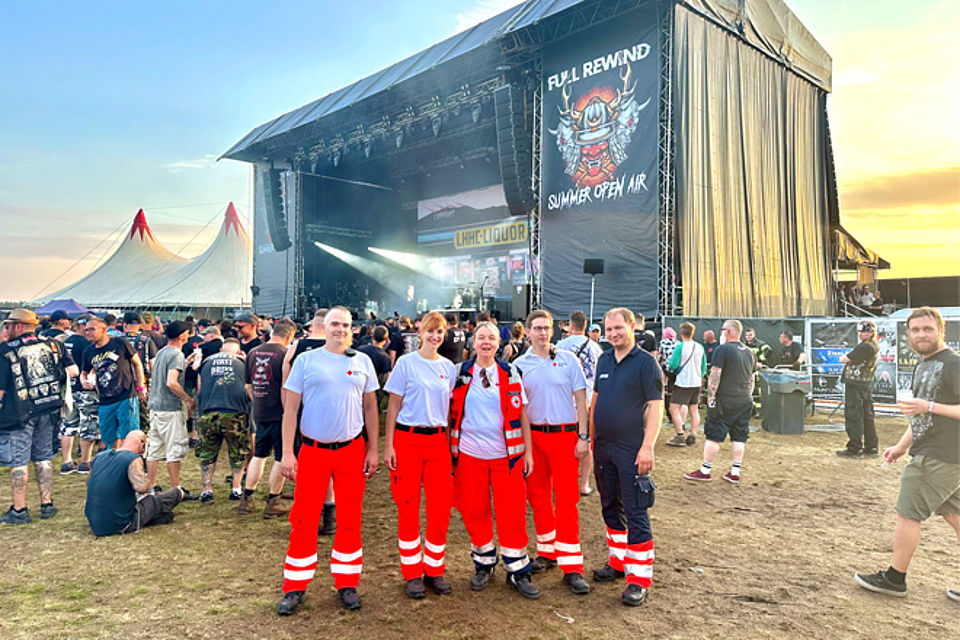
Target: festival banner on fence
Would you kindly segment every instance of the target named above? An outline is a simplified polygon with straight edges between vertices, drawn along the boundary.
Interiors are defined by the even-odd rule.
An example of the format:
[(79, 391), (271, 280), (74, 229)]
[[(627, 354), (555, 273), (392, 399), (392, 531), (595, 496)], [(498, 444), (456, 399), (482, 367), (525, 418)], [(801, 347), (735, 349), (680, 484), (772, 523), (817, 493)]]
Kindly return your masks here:
[(655, 316), (658, 305), (658, 122), (659, 60), (656, 3), (651, 2), (603, 24), (548, 46), (543, 53), (541, 228), (543, 303), (550, 310), (564, 314), (589, 304), (590, 278), (582, 273), (584, 258), (605, 259), (605, 273), (596, 279), (596, 307), (602, 309), (620, 305)]

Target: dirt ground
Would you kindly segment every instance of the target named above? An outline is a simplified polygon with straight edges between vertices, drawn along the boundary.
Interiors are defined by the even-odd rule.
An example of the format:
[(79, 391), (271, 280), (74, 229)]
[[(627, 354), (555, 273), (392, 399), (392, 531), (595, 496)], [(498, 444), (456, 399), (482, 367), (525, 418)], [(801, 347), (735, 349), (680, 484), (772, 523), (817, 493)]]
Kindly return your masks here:
[[(662, 444), (671, 436), (669, 427), (661, 430), (654, 473), (659, 489), (652, 517), (656, 548), (654, 586), (646, 606), (628, 609), (619, 602), (623, 584), (594, 584), (591, 594), (578, 598), (567, 591), (556, 568), (534, 579), (543, 592), (540, 601), (526, 601), (504, 585), (502, 569), (485, 592), (472, 593), (466, 584), (472, 572), (468, 539), (458, 515), (453, 515), (447, 558), (454, 596), (413, 601), (404, 598), (395, 534), (396, 516), (384, 472), (368, 484), (364, 517), (363, 609), (358, 612), (342, 612), (323, 560), (332, 540), (320, 538), (321, 570), (297, 616), (281, 619), (275, 615), (289, 523), (236, 515), (225, 484), (217, 485), (214, 505), (188, 503), (178, 507), (176, 522), (131, 536), (94, 539), (83, 516), (84, 476), (56, 477), (54, 497), (61, 514), (41, 522), (34, 487), (28, 497), (36, 521), (28, 526), (0, 528), (0, 638), (7, 640), (53, 638), (550, 638), (960, 638), (960, 605), (944, 596), (947, 588), (960, 588), (959, 546), (952, 529), (941, 519), (928, 521), (908, 578), (909, 593), (905, 599), (889, 599), (861, 590), (851, 579), (855, 571), (874, 571), (888, 566), (895, 515), (893, 508), (903, 461), (883, 468), (877, 459), (841, 460), (832, 453), (846, 442), (842, 433), (807, 432), (802, 437), (756, 432), (748, 444), (741, 485), (733, 486), (718, 479), (729, 467), (729, 446), (722, 447), (711, 483), (690, 483), (681, 476), (699, 465), (702, 447), (673, 449)], [(607, 557), (597, 493), (581, 500), (581, 528), (587, 574)], [(881, 446), (892, 444), (904, 429), (903, 419), (880, 419)], [(197, 490), (199, 470), (194, 457), (186, 465), (186, 486)]]

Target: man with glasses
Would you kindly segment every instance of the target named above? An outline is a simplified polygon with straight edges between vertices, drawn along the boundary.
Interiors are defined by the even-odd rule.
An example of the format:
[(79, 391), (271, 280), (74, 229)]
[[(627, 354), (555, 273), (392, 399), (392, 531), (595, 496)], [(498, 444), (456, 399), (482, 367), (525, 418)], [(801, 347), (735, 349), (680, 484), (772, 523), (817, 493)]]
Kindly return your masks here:
[[(102, 452), (94, 460), (87, 485), (86, 500), (84, 512), (93, 533), (99, 537), (140, 531), (143, 527), (173, 522), (173, 508), (182, 501), (184, 493), (178, 486), (159, 493), (151, 493), (151, 484), (147, 474), (142, 456), (146, 448), (147, 436), (143, 431), (135, 430), (127, 434), (119, 448)], [(138, 494), (145, 494), (138, 500)]]
[(836, 452), (837, 456), (860, 458), (864, 456), (874, 457), (878, 456), (878, 440), (874, 416), (872, 389), (879, 351), (876, 336), (876, 326), (873, 321), (865, 320), (858, 324), (858, 336), (860, 343), (852, 350), (839, 359), (844, 365), (840, 379), (844, 384), (844, 407), (845, 427), (848, 438), (846, 447)]
[(723, 325), (721, 331), (726, 341), (714, 351), (709, 379), (707, 385), (707, 415), (703, 430), (705, 439), (703, 461), (700, 468), (683, 476), (688, 480), (706, 482), (710, 481), (713, 462), (721, 444), (729, 434), (731, 442), (732, 468), (723, 478), (732, 484), (739, 484), (742, 462), (749, 433), (749, 423), (752, 415), (753, 405), (754, 374), (757, 364), (756, 356), (751, 348), (739, 341), (743, 327), (738, 320), (727, 320)]
[[(583, 577), (583, 557), (580, 543), (578, 503), (580, 497), (578, 460), (589, 455), (589, 434), (587, 420), (586, 392), (587, 382), (579, 360), (574, 353), (551, 346), (550, 341), (553, 331), (553, 318), (548, 311), (536, 310), (528, 315), (526, 322), (533, 346), (514, 361), (528, 396), (527, 413), (530, 423), (534, 470), (526, 479), (528, 499), (533, 510), (538, 554), (531, 564), (533, 573), (541, 573), (556, 564), (564, 574), (563, 581), (575, 595), (589, 593), (589, 587)], [(581, 322), (579, 329), (583, 340), (590, 341), (581, 334), (585, 323)]]

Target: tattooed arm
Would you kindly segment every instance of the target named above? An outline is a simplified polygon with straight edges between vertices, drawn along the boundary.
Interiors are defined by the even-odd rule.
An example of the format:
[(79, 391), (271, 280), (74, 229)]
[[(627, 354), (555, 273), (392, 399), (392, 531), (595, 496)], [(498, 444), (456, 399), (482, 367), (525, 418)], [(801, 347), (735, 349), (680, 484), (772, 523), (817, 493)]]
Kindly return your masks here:
[(139, 457), (132, 461), (128, 467), (128, 479), (135, 490), (139, 493), (145, 494), (150, 492), (152, 488), (149, 481), (144, 465), (143, 459)]
[(707, 385), (707, 396), (708, 402), (713, 400), (715, 397), (720, 383), (722, 370), (720, 367), (714, 366), (711, 369)]

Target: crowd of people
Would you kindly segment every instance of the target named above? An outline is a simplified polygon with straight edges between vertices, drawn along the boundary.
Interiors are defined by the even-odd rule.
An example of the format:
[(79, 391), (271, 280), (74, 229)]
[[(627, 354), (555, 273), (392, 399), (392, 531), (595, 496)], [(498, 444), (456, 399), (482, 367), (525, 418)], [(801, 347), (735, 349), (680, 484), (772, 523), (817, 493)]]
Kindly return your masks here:
[[(289, 517), (291, 528), (277, 613), (288, 616), (297, 610), (318, 568), (317, 536), (333, 535), (329, 569), (344, 609), (360, 609), (359, 581), (363, 568), (362, 519), (365, 482), (386, 467), (398, 516), (397, 545), (406, 595), (413, 599), (453, 593), (446, 575), (447, 534), (452, 509), (458, 509), (468, 533), (474, 569), (468, 588), (484, 591), (502, 562), (506, 583), (525, 599), (540, 598), (532, 577), (556, 568), (572, 594), (588, 594), (577, 501), (597, 487), (608, 550), (604, 564), (591, 572), (594, 582), (624, 581), (623, 604), (644, 604), (653, 579), (654, 541), (648, 511), (655, 503), (654, 448), (664, 416), (675, 429), (670, 446), (695, 446), (705, 404), (703, 463), (683, 478), (708, 483), (722, 442), (731, 440), (731, 466), (721, 479), (739, 485), (754, 403), (756, 371), (766, 365), (803, 366), (803, 350), (790, 331), (781, 332), (779, 349), (758, 342), (755, 331), (733, 319), (723, 322), (720, 340), (709, 330), (698, 343), (693, 322), (665, 329), (659, 341), (645, 327), (643, 316), (621, 307), (605, 312), (602, 329), (577, 310), (559, 324), (548, 311), (533, 310), (524, 321), (501, 327), (487, 313), (462, 323), (455, 313), (356, 321), (348, 308), (319, 309), (309, 322), (262, 318), (249, 311), (219, 322), (186, 318), (162, 323), (152, 314), (53, 316), (43, 322), (27, 309), (14, 309), (4, 321), (0, 341), (0, 464), (11, 468), (13, 503), (0, 524), (28, 524), (28, 467), (32, 463), (40, 495), (40, 518), (55, 517), (52, 459), (62, 449), (61, 475), (88, 474), (85, 514), (95, 536), (123, 534), (171, 521), (181, 501), (214, 502), (215, 469), (224, 443), (230, 468), (228, 497), (240, 515), (250, 514), (269, 457), (273, 457), (263, 518)], [(858, 585), (893, 596), (906, 593), (905, 572), (919, 540), (921, 521), (938, 512), (960, 533), (960, 358), (944, 344), (944, 320), (934, 308), (916, 309), (906, 322), (912, 347), (923, 359), (914, 377), (914, 398), (900, 404), (911, 425), (898, 443), (881, 453), (888, 463), (910, 452), (897, 505), (899, 517), (891, 567), (876, 574), (856, 574)], [(875, 428), (851, 433), (846, 455), (878, 454)], [(868, 343), (846, 355), (853, 395), (871, 352)], [(192, 450), (199, 462), (201, 485), (196, 493), (182, 486), (180, 469)], [(533, 514), (536, 553), (530, 556), (526, 520), (528, 504)], [(165, 464), (169, 488), (158, 485), (159, 463)], [(860, 325), (862, 342), (869, 343), (871, 323)], [(868, 403), (860, 394), (856, 403), (863, 414)], [(287, 479), (295, 484), (292, 494), (283, 492)]]

